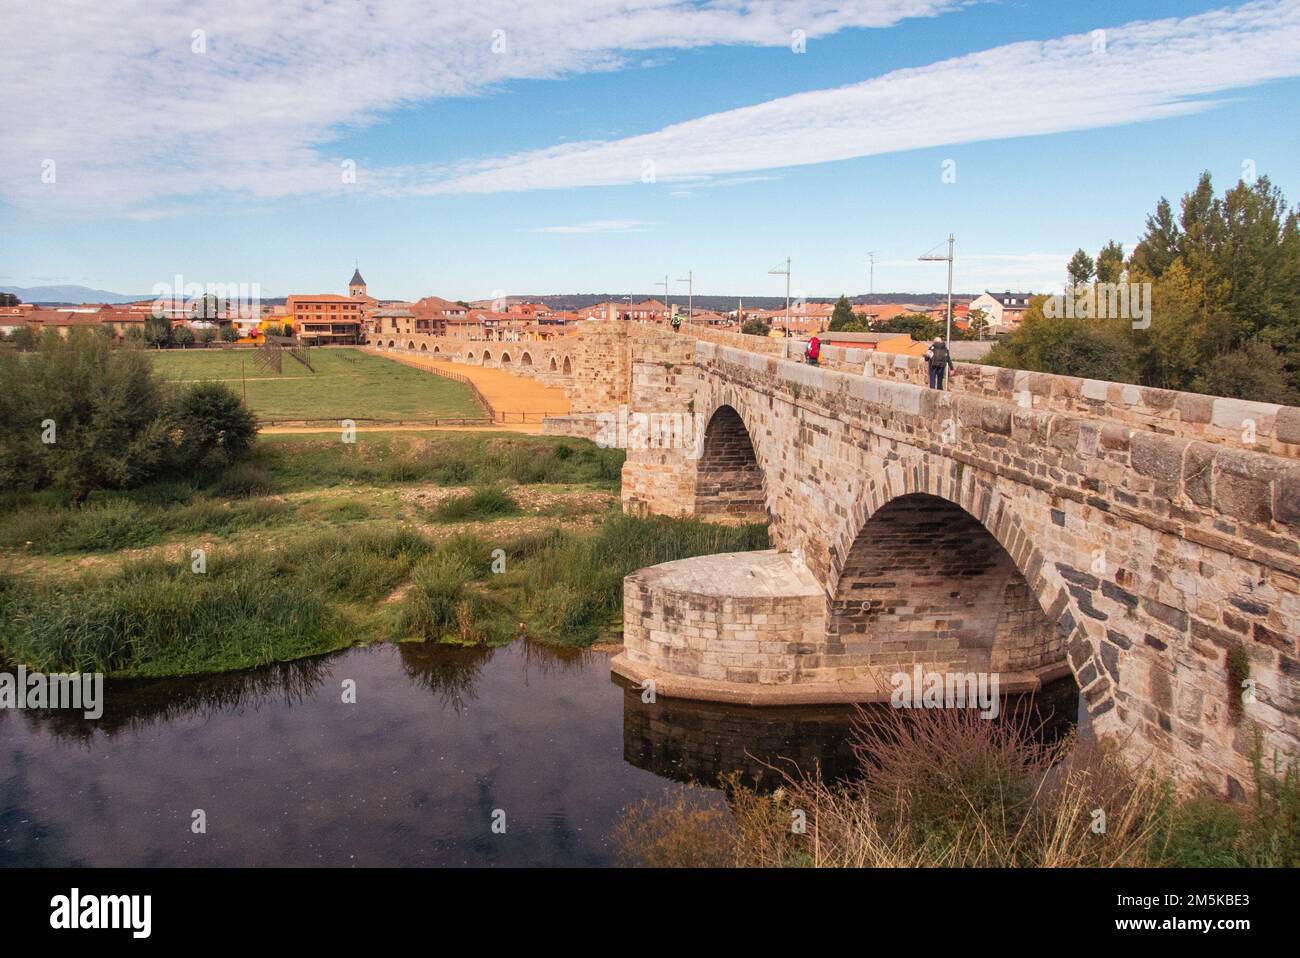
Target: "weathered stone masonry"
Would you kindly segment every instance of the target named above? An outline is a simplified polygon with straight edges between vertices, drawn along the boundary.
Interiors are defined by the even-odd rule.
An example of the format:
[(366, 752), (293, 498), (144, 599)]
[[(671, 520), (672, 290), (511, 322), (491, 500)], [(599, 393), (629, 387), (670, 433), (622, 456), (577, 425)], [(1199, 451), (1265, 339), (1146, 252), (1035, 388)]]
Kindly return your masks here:
[[(624, 501), (629, 510), (675, 514), (707, 512), (720, 491), (715, 476), (748, 460), (738, 448), (737, 419), (749, 438), (778, 562), (789, 562), (790, 600), (808, 610), (798, 569), (805, 569), (820, 592), (817, 609), (787, 633), (735, 628), (727, 649), (706, 633), (736, 615), (770, 615), (725, 608), (725, 593), (701, 586), (691, 644), (652, 622), (662, 605), (642, 573), (629, 577), (625, 651), (618, 666), (630, 676), (655, 675), (683, 694), (748, 701), (828, 701), (860, 693), (899, 663), (1000, 671), (1027, 682), (1067, 667), (1077, 679), (1097, 728), (1190, 780), (1205, 777), (1230, 790), (1247, 781), (1256, 731), (1266, 750), (1295, 755), (1300, 738), (1300, 469), (1294, 409), (962, 365), (949, 393), (919, 387), (920, 363), (907, 357), (830, 358), (841, 368), (815, 368), (782, 358), (784, 351), (752, 352), (686, 336), (623, 329), (604, 333), (601, 351), (622, 352), (627, 379), (605, 378), (589, 406), (691, 414), (728, 437), (712, 460), (707, 435), (699, 459), (688, 449), (631, 449), (624, 471)], [(1236, 646), (1248, 652), (1257, 697), (1238, 717), (1231, 708), (1226, 656)]]

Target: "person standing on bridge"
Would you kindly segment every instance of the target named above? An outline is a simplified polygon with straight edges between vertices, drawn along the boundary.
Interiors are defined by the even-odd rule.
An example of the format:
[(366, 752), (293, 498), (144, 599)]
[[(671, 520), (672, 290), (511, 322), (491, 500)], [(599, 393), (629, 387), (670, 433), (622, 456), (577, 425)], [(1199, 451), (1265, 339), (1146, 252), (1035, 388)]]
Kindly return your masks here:
[(805, 355), (807, 362), (811, 365), (816, 366), (819, 364), (820, 344), (819, 339), (816, 334), (813, 334), (808, 343), (805, 350)]
[(949, 349), (942, 338), (936, 337), (925, 354), (929, 372), (929, 384), (930, 388), (941, 390), (945, 388), (945, 377), (949, 370), (956, 372)]

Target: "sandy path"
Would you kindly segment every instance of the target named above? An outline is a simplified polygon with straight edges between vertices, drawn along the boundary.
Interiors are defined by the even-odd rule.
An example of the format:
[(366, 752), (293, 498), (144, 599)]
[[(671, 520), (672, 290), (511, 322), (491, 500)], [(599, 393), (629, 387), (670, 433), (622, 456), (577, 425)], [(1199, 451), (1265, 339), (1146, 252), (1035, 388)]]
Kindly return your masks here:
[(510, 414), (527, 413), (530, 419), (546, 415), (567, 415), (570, 410), (569, 399), (561, 388), (544, 384), (529, 377), (514, 374), (495, 368), (452, 363), (445, 360), (440, 361), (422, 357), (418, 354), (398, 355), (365, 348), (366, 353), (376, 355), (419, 368), (427, 369), (435, 366), (463, 376), (474, 384), (498, 413), (505, 413), (508, 420)]

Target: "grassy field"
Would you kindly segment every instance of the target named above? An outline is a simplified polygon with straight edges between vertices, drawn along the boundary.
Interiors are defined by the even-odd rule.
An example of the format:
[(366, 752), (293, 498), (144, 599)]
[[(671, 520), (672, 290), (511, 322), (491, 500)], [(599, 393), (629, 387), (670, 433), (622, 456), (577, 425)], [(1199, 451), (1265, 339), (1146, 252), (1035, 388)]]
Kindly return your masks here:
[[(122, 491), (99, 490), (74, 506), (56, 491), (0, 494), (0, 658), (49, 671), (103, 671), (120, 676), (190, 675), (247, 668), (331, 651), (360, 642), (413, 640), (502, 644), (523, 630), (544, 641), (581, 646), (621, 627), (622, 576), (639, 567), (689, 555), (766, 547), (765, 528), (709, 525), (696, 521), (623, 517), (617, 493), (623, 452), (573, 439), (466, 431), (362, 434), (354, 445), (307, 435), (276, 435), (256, 444), (250, 459), (222, 472)], [(196, 548), (207, 557), (202, 574), (192, 567)]]
[(239, 394), (246, 386), (248, 404), (263, 420), (330, 419), (396, 419), (415, 420), (482, 416), (486, 415), (463, 384), (353, 349), (315, 348), (308, 352), (315, 374), (290, 357), (284, 355), (281, 375), (265, 369), (256, 360), (254, 350), (214, 349), (170, 350), (150, 353), (159, 371), (169, 382), (223, 381)]

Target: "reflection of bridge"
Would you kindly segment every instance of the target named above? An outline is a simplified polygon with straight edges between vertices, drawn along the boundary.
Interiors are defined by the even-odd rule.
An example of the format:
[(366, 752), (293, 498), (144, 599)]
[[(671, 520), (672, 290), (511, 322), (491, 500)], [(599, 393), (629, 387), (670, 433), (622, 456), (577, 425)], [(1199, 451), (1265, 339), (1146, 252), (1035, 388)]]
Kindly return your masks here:
[[(744, 708), (704, 700), (661, 697), (647, 704), (640, 687), (615, 678), (624, 690), (623, 717), (624, 757), (628, 763), (672, 780), (715, 786), (731, 773), (740, 772), (744, 782), (771, 788), (782, 784), (782, 776), (819, 771), (826, 781), (854, 777), (862, 771), (853, 751), (852, 725), (859, 713), (850, 705), (824, 705), (769, 708)], [(1044, 740), (1054, 740), (1074, 727), (1079, 695), (1071, 682), (1055, 682), (1033, 697), (1010, 701), (1002, 720), (1022, 723)], [(884, 705), (865, 706), (860, 719), (868, 723), (890, 708)]]
[[(788, 342), (710, 332), (674, 335), (650, 326), (585, 323), (581, 335), (538, 346), (547, 363), (562, 349), (572, 361), (572, 412), (550, 430), (595, 436), (599, 414), (620, 411), (695, 417), (703, 442), (631, 441), (622, 481), (625, 508), (648, 513), (748, 516), (769, 522), (774, 552), (686, 560), (635, 573), (625, 583), (625, 652), (615, 659), (615, 670), (634, 680), (654, 679), (662, 695), (757, 703), (825, 702), (882, 697), (882, 680), (901, 667), (1001, 673), (1004, 687), (1029, 687), (1068, 670), (1082, 689), (1097, 731), (1124, 734), (1131, 747), (1168, 759), (1182, 776), (1246, 781), (1256, 728), (1266, 750), (1294, 754), (1300, 739), (1300, 409), (962, 364), (949, 393), (927, 390), (918, 359), (826, 348), (821, 369), (787, 359)], [(1233, 648), (1247, 653), (1249, 675), (1227, 666)], [(1240, 705), (1241, 681), (1249, 683), (1253, 700)]]

